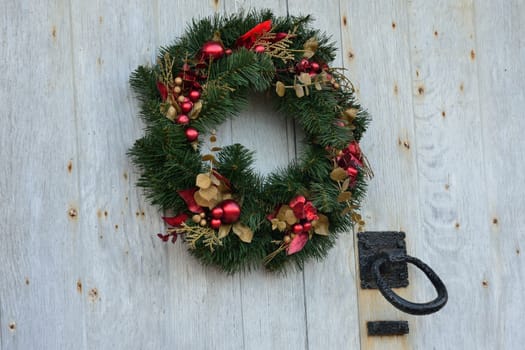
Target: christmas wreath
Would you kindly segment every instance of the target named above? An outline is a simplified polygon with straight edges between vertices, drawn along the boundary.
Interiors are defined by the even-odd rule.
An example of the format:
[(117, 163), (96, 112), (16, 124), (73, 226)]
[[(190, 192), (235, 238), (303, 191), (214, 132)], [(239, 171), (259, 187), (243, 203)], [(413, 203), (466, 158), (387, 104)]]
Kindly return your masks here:
[[(162, 217), (168, 226), (167, 232), (158, 234), (161, 240), (175, 242), (178, 236), (182, 236), (190, 252), (205, 264), (215, 265), (229, 273), (263, 264), (270, 270), (279, 270), (292, 262), (301, 269), (308, 258), (323, 258), (334, 244), (339, 233), (351, 229), (354, 224), (362, 224), (361, 216), (356, 211), (365, 192), (365, 180), (370, 171), (358, 145), (370, 118), (356, 100), (353, 87), (341, 69), (331, 67), (336, 49), (325, 34), (310, 27), (311, 17), (276, 17), (268, 10), (227, 16), (215, 16), (193, 22), (174, 44), (161, 49), (155, 66), (140, 66), (131, 74), (130, 82), (141, 104), (141, 115), (145, 123), (145, 135), (136, 141), (128, 153), (141, 174), (138, 185), (144, 189), (149, 200), (169, 215)], [(216, 128), (227, 119), (236, 116), (247, 103), (247, 94), (264, 92), (275, 96), (276, 109), (285, 117), (293, 117), (305, 132), (305, 146), (302, 155), (286, 167), (265, 176), (260, 175), (253, 167), (254, 153), (238, 143), (221, 148), (213, 145), (217, 139)]]

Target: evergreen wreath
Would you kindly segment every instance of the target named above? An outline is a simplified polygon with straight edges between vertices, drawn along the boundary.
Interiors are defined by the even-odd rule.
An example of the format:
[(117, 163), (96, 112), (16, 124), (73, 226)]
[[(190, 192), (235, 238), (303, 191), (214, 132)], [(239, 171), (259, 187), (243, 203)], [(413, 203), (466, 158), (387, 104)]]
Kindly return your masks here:
[[(372, 174), (358, 144), (369, 122), (369, 116), (357, 101), (353, 86), (340, 69), (328, 66), (334, 59), (336, 49), (325, 34), (310, 27), (311, 16), (275, 17), (270, 10), (225, 16), (217, 16), (194, 21), (174, 44), (160, 49), (156, 66), (138, 66), (131, 76), (130, 82), (141, 104), (141, 116), (145, 123), (145, 136), (137, 140), (128, 153), (141, 174), (137, 185), (143, 188), (151, 203), (172, 214), (163, 218), (168, 225), (167, 232), (157, 234), (164, 241), (175, 242), (180, 234), (193, 255), (207, 265), (214, 265), (229, 273), (254, 267), (262, 262), (269, 270), (281, 270), (291, 262), (301, 269), (308, 258), (323, 258), (334, 244), (339, 233), (350, 230), (354, 224), (363, 225), (362, 217), (356, 212), (366, 189), (365, 179)], [(285, 116), (294, 118), (305, 131), (305, 147), (301, 156), (286, 167), (265, 176), (258, 174), (254, 167), (254, 153), (238, 143), (224, 147), (214, 147), (217, 136), (214, 130), (224, 121), (237, 115), (247, 104), (247, 95), (254, 92), (264, 92), (275, 95), (276, 109)], [(210, 150), (201, 155), (204, 135), (209, 137)]]

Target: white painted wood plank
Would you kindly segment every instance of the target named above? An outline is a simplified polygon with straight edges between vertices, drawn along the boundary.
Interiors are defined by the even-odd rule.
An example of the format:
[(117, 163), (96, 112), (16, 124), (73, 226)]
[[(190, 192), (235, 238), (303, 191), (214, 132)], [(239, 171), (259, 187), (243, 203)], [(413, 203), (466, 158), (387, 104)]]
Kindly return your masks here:
[(161, 348), (170, 340), (172, 326), (169, 322), (172, 303), (170, 299), (168, 260), (164, 247), (155, 234), (163, 230), (157, 210), (147, 205), (135, 184), (137, 177), (126, 155), (126, 151), (142, 133), (135, 100), (130, 91), (128, 80), (130, 74), (137, 66), (151, 61), (156, 46), (157, 16), (155, 9), (147, 3), (104, 1), (96, 2), (74, 1), (72, 5), (74, 58), (76, 91), (76, 105), (78, 113), (78, 137), (79, 159), (76, 165), (79, 172), (80, 192), (79, 222), (81, 248), (77, 256), (82, 265), (79, 278), (83, 286), (79, 296), (83, 301), (86, 348), (98, 349)]
[[(341, 235), (336, 244), (325, 260), (321, 262), (313, 261), (305, 265), (305, 302), (307, 317), (307, 324), (308, 348), (312, 350), (317, 349), (359, 349), (360, 347), (358, 307), (353, 239), (353, 233), (349, 232)], [(321, 1), (289, 1), (289, 11), (291, 15), (310, 14), (315, 18), (312, 26), (331, 35), (338, 49), (338, 54), (333, 64), (336, 67), (343, 67), (343, 58), (341, 34), (342, 22), (339, 15), (339, 1)]]
[[(267, 273), (263, 269), (241, 275), (241, 286), (244, 340), (245, 349), (271, 349), (275, 348), (302, 349), (307, 348), (304, 297), (303, 273), (291, 271), (285, 276)], [(238, 142), (253, 150), (257, 150), (256, 163), (257, 168), (264, 174), (286, 165), (293, 157), (295, 153), (293, 126), (280, 115), (274, 112), (271, 100), (276, 97), (260, 95), (252, 97), (250, 107), (232, 122), (232, 142)], [(287, 14), (286, 2), (281, 0), (262, 2), (252, 1), (225, 1), (225, 12), (229, 13), (243, 9), (247, 10), (255, 8), (271, 8), (276, 15), (282, 16)]]
[[(412, 241), (417, 240), (419, 233), (419, 214), (417, 188), (417, 173), (411, 97), (412, 93), (410, 73), (409, 43), (408, 39), (409, 27), (406, 12), (406, 2), (350, 2), (341, 1), (342, 30), (345, 68), (349, 68), (349, 75), (355, 83), (361, 100), (372, 116), (372, 122), (362, 142), (362, 147), (372, 166), (375, 176), (370, 183), (367, 197), (363, 204), (362, 214), (366, 223), (364, 230), (373, 231), (402, 230), (407, 231), (409, 250)], [(403, 349), (408, 347), (409, 337), (367, 337), (366, 322), (382, 320), (407, 320), (407, 317), (387, 303), (377, 290), (362, 290), (358, 284), (359, 308), (359, 317), (362, 349)], [(412, 290), (408, 288), (398, 292), (411, 299)]]
[[(409, 13), (412, 68), (411, 72), (416, 134), (416, 147), (419, 175), (419, 202), (421, 214), (422, 228), (412, 242), (412, 253), (424, 260), (441, 275), (447, 286), (450, 296), (449, 304), (439, 313), (425, 319), (418, 319), (412, 328), (412, 347), (424, 347), (431, 344), (437, 348), (449, 348), (453, 339), (455, 349), (498, 349), (497, 340), (493, 335), (496, 325), (497, 301), (482, 283), (495, 267), (487, 255), (491, 250), (492, 242), (487, 223), (486, 192), (487, 184), (484, 174), (484, 157), (481, 137), (482, 127), (479, 108), (478, 71), (475, 56), (475, 32), (474, 7), (472, 1), (456, 1), (444, 0), (434, 2), (430, 7), (427, 1), (413, 1), (408, 4)], [(429, 300), (435, 294), (420, 272), (411, 279), (417, 300)], [(495, 282), (496, 289), (505, 287)]]
[[(0, 199), (0, 235), (0, 349), (52, 349), (83, 348), (84, 343), (81, 300), (75, 290), (80, 264), (77, 260), (80, 239), (77, 218), (68, 216), (69, 211), (78, 208), (78, 183), (76, 163), (76, 112), (74, 108), (69, 11), (69, 3), (65, 1), (30, 2), (10, 1), (0, 3), (0, 73), (2, 80), (0, 87)], [(68, 172), (68, 163), (73, 165)]]
[(489, 253), (484, 254), (489, 263), (484, 270), (477, 271), (478, 284), (474, 286), (479, 289), (479, 279), (483, 278), (486, 285), (483, 292), (489, 295), (493, 300), (493, 304), (481, 306), (486, 313), (490, 313), (490, 317), (484, 320), (490, 327), (490, 335), (485, 335), (485, 339), (500, 349), (516, 349), (522, 347), (525, 342), (525, 335), (522, 329), (525, 304), (523, 293), (525, 286), (525, 275), (523, 251), (525, 237), (523, 213), (525, 209), (525, 157), (523, 152), (525, 148), (523, 111), (525, 107), (525, 71), (522, 66), (525, 61), (525, 3), (521, 1), (475, 1), (474, 8), (476, 29), (475, 40), (477, 49), (475, 53), (478, 73), (480, 111), (483, 142), (485, 175), (487, 184), (485, 193), (488, 203), (488, 217), (480, 218), (485, 226), (490, 225), (489, 240)]
[[(168, 286), (170, 307), (169, 312), (170, 334), (166, 344), (172, 344), (178, 348), (213, 349), (238, 349), (243, 348), (243, 334), (242, 313), (239, 275), (229, 276), (212, 268), (205, 268), (187, 252), (184, 245), (179, 244), (168, 248), (168, 268), (169, 282)], [(159, 5), (159, 45), (170, 43), (186, 29), (193, 17), (198, 18), (205, 17), (217, 12), (221, 12), (224, 5), (218, 1), (183, 2), (161, 1)], [(225, 130), (227, 134), (231, 127), (226, 123), (218, 131), (219, 142), (223, 142), (222, 135)], [(199, 336), (204, 332), (205, 336)]]

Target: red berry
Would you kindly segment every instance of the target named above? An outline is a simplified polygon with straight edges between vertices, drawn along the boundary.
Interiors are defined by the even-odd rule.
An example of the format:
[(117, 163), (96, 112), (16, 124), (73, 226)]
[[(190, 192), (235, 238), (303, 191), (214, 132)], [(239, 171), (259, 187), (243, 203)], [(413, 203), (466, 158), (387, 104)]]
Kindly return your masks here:
[(184, 114), (182, 114), (178, 116), (176, 120), (176, 123), (181, 125), (185, 125), (189, 124), (190, 120), (188, 116)]
[(200, 92), (196, 90), (192, 90), (189, 95), (189, 97), (190, 101), (195, 102), (197, 102), (200, 98), (201, 94)]
[(221, 207), (216, 207), (211, 210), (211, 216), (216, 219), (220, 219), (223, 216), (224, 212), (223, 208)]
[(185, 135), (188, 141), (191, 142), (192, 142), (198, 139), (199, 134), (198, 130), (192, 127), (190, 127), (185, 130)]
[(187, 102), (183, 102), (181, 105), (181, 109), (183, 113), (188, 113), (192, 110), (193, 106), (193, 103), (189, 101)]
[(210, 226), (214, 229), (219, 229), (222, 224), (222, 221), (219, 219), (213, 218), (215, 219), (211, 219), (210, 224)]
[(312, 226), (313, 225), (309, 222), (307, 222), (303, 224), (303, 228), (304, 232), (309, 232), (311, 230)]
[(295, 224), (293, 227), (293, 231), (295, 234), (299, 234), (302, 233), (304, 228), (303, 225), (299, 224)]

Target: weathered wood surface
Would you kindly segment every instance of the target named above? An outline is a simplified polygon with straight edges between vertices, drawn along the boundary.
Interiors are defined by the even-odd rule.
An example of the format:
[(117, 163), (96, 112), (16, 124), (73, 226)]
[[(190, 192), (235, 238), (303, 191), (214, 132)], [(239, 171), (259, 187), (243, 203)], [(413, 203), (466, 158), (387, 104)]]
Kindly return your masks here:
[[(0, 349), (262, 349), (273, 348), (298, 349), (515, 349), (525, 342), (521, 328), (525, 305), (523, 294), (525, 275), (523, 256), (525, 193), (524, 119), (525, 97), (525, 4), (521, 0), (403, 1), (316, 1), (274, 0), (266, 2), (229, 0), (189, 1), (78, 1), (49, 0), (41, 3), (9, 0), (0, 4), (0, 161)], [(375, 172), (363, 210), (367, 230), (406, 230), (409, 252), (430, 264), (442, 277), (450, 290), (450, 303), (436, 315), (418, 318), (404, 315), (386, 303), (377, 291), (363, 291), (358, 286), (353, 235), (344, 236), (325, 262), (308, 264), (304, 271), (277, 277), (260, 271), (229, 276), (202, 267), (179, 245), (163, 245), (154, 234), (163, 230), (158, 211), (147, 204), (134, 185), (137, 175), (124, 153), (142, 133), (136, 102), (128, 86), (129, 73), (138, 65), (153, 61), (156, 48), (178, 36), (191, 18), (264, 5), (279, 14), (315, 13), (317, 27), (328, 31), (341, 48), (336, 64), (347, 67), (362, 101), (375, 118), (362, 144)], [(257, 164), (265, 173), (288, 162), (300, 148), (293, 125), (272, 113), (266, 96), (256, 96), (250, 109), (218, 130), (221, 143), (241, 142), (259, 150)], [(366, 336), (366, 320), (405, 319), (411, 324), (409, 336), (372, 338)], [(410, 269), (410, 287), (398, 292), (419, 302), (433, 297), (432, 289), (417, 270)]]

